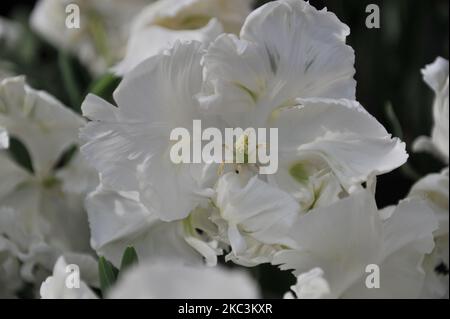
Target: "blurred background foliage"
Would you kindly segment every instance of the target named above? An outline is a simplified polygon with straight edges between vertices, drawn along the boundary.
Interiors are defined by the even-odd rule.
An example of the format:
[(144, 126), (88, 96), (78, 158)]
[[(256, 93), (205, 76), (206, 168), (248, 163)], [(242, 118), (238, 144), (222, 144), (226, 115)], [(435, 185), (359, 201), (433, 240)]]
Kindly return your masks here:
[[(432, 109), (433, 93), (423, 81), (420, 71), (425, 65), (431, 63), (438, 55), (448, 59), (449, 41), (449, 0), (331, 0), (310, 0), (316, 8), (327, 7), (352, 29), (347, 42), (354, 48), (356, 55), (357, 98), (365, 107), (395, 135), (401, 137), (407, 143), (409, 150), (415, 138), (421, 135), (429, 135), (432, 124)], [(48, 91), (74, 110), (79, 113), (81, 101), (88, 92), (95, 92), (111, 100), (111, 94), (120, 79), (107, 75), (95, 80), (75, 58), (52, 47), (29, 29), (28, 20), (35, 1), (17, 1), (2, 1), (0, 8), (0, 16), (5, 17), (21, 25), (21, 32), (14, 44), (6, 43), (0, 39), (0, 68), (17, 75), (22, 74), (26, 75), (28, 83), (35, 88)], [(424, 154), (411, 154), (409, 165), (381, 177), (378, 182), (377, 199), (380, 207), (393, 204), (405, 196), (416, 179), (430, 172), (436, 172), (442, 168), (442, 164), (432, 157)], [(272, 267), (264, 265), (251, 270), (262, 283), (266, 297), (279, 297), (294, 280), (293, 276), (276, 271)], [(381, 21), (381, 29), (368, 29), (365, 24), (367, 4), (376, 4), (380, 7)], [(17, 146), (16, 156), (18, 161), (27, 162), (26, 151)], [(255, 7), (269, 1), (255, 1)]]

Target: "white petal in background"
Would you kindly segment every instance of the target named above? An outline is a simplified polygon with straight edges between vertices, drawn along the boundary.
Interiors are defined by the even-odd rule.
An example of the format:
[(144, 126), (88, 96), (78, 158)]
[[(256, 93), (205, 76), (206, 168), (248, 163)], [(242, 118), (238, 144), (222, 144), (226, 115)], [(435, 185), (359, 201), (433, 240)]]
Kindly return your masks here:
[[(53, 271), (53, 275), (47, 278), (42, 284), (40, 288), (40, 294), (42, 299), (96, 299), (97, 297), (93, 291), (89, 288), (85, 282), (81, 280), (79, 288), (74, 287), (70, 288), (67, 286), (66, 281), (68, 274), (66, 267), (69, 265), (64, 257), (59, 257), (54, 267)], [(80, 274), (82, 273), (80, 270)]]
[(1, 128), (0, 129), (0, 149), (4, 148), (8, 148), (9, 146), (9, 138), (7, 133), (5, 129)]
[(439, 57), (431, 64), (426, 66), (422, 71), (424, 80), (427, 84), (435, 92), (435, 100), (433, 106), (433, 112), (434, 126), (432, 130), (431, 139), (427, 137), (419, 137), (415, 142), (414, 147), (415, 151), (427, 151), (441, 159), (448, 165), (449, 159), (449, 65), (448, 60)]
[[(93, 252), (89, 245), (89, 229), (86, 214), (83, 207), (84, 196), (90, 191), (97, 182), (96, 174), (84, 164), (79, 156), (72, 159), (67, 166), (61, 169), (56, 167), (64, 152), (78, 143), (78, 130), (85, 122), (83, 118), (73, 112), (47, 93), (35, 90), (26, 85), (23, 77), (5, 78), (0, 84), (0, 125), (5, 128), (10, 135), (20, 141), (29, 152), (33, 173), (15, 163), (5, 150), (0, 153), (0, 174), (2, 182), (0, 188), (0, 237), (5, 250), (20, 261), (20, 273), (23, 281), (39, 283), (51, 270), (58, 256), (71, 253), (86, 254), (87, 259)], [(68, 180), (70, 171), (77, 171), (78, 179)]]
[(0, 238), (0, 299), (8, 299), (15, 298), (15, 293), (21, 288), (22, 280), (20, 276), (20, 264), (18, 259), (9, 251), (7, 242), (4, 242), (2, 238)]
[[(8, 47), (14, 45), (17, 41), (23, 29), (22, 25), (12, 20), (2, 17), (0, 17), (0, 39), (3, 43), (1, 44)], [(0, 70), (0, 80), (8, 76), (5, 76), (3, 78), (3, 74), (4, 70)]]
[(26, 85), (24, 77), (16, 77), (3, 80), (0, 84), (0, 126), (7, 130), (10, 135), (20, 140), (25, 146), (30, 154), (35, 174), (41, 177), (46, 177), (60, 158), (63, 152), (68, 150), (72, 146), (78, 144), (78, 130), (85, 122), (82, 118), (51, 96), (45, 92), (35, 90)]
[[(94, 1), (84, 0), (67, 1), (63, 0), (40, 0), (35, 6), (30, 19), (30, 25), (32, 29), (43, 37), (57, 48), (70, 51), (78, 57), (82, 63), (88, 67), (91, 72), (97, 75), (105, 72), (107, 68), (115, 64), (124, 56), (127, 41), (131, 27), (132, 18), (154, 0), (98, 0)], [(66, 21), (72, 11), (66, 12), (66, 8), (70, 4), (78, 6), (80, 15), (80, 28), (67, 28)]]
[(86, 216), (83, 207), (83, 201), (84, 195), (67, 193), (63, 193), (57, 185), (50, 187), (44, 187), (32, 179), (28, 178), (25, 183), (14, 188), (0, 198), (0, 221), (0, 231), (2, 239), (7, 242), (11, 252), (22, 261), (22, 274), (27, 281), (40, 281), (33, 271), (33, 267), (37, 265), (49, 271), (57, 257), (64, 253), (76, 252), (87, 254), (93, 254), (89, 245), (89, 229)]
[(196, 267), (191, 267), (174, 264), (159, 262), (149, 262), (142, 264), (126, 273), (109, 295), (109, 298), (116, 299), (202, 299), (255, 299), (260, 297), (259, 289), (257, 283), (250, 277), (248, 273), (241, 270), (230, 270), (220, 267), (209, 268), (204, 266)]
[(449, 265), (449, 177), (448, 168), (437, 174), (429, 174), (417, 182), (412, 188), (409, 197), (416, 198), (421, 198), (427, 200), (432, 209), (439, 223), (439, 228), (434, 232), (435, 246), (434, 250), (431, 254), (427, 256), (424, 262), (427, 277), (423, 297), (432, 298), (440, 298), (446, 295), (448, 299), (449, 281), (449, 275), (442, 272), (437, 272), (436, 269), (441, 266), (448, 269)]
[(224, 32), (238, 33), (246, 17), (250, 12), (252, 1), (248, 0), (160, 0), (146, 7), (134, 20), (128, 43), (126, 56), (114, 69), (120, 76), (129, 72), (141, 62), (172, 46), (177, 40), (190, 41), (194, 40), (202, 42), (205, 47), (219, 35)]
[[(211, 268), (204, 266), (193, 267), (175, 263), (170, 263), (159, 260), (144, 262), (126, 271), (113, 288), (109, 292), (107, 298), (114, 299), (240, 299), (256, 299), (260, 297), (259, 287), (246, 271), (240, 270), (229, 270), (222, 267), (215, 267)], [(53, 274), (44, 281), (40, 289), (41, 298), (46, 299), (97, 299), (95, 294), (82, 279), (79, 288), (67, 288), (66, 283), (67, 276), (66, 267), (68, 263), (64, 257), (60, 257), (55, 265)]]

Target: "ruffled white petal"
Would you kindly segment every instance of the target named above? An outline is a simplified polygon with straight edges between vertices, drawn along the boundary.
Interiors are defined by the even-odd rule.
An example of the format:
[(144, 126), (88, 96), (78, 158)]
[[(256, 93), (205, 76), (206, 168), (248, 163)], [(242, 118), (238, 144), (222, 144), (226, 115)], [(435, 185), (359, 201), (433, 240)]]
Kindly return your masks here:
[(358, 103), (353, 101), (345, 100), (313, 99), (297, 99), (298, 106), (284, 108), (276, 112), (271, 122), (279, 130), (279, 145), (281, 160), (288, 169), (305, 157), (312, 157), (319, 158), (315, 162), (325, 161), (333, 173), (337, 176), (340, 183), (348, 190), (353, 186), (369, 180), (373, 176), (380, 175), (392, 171), (405, 163), (408, 157), (405, 148), (405, 144), (396, 138), (392, 138), (385, 128)]
[(318, 11), (309, 4), (302, 1), (291, 1), (283, 0), (267, 4), (251, 13), (242, 28), (240, 40), (228, 35), (221, 36), (211, 45), (204, 59), (206, 82), (200, 100), (204, 108), (226, 114), (231, 125), (239, 127), (243, 123), (249, 126), (260, 127), (268, 120), (272, 111), (285, 105), (289, 105), (295, 98), (322, 97), (355, 99), (354, 56), (352, 49), (345, 44), (345, 38), (348, 33), (348, 27), (341, 23), (334, 14), (324, 11)]
[(278, 246), (292, 244), (288, 235), (292, 222), (300, 211), (299, 206), (291, 196), (278, 189), (273, 187), (243, 169), (239, 174), (232, 172), (226, 174), (219, 179), (217, 187), (217, 195), (214, 202), (218, 209), (220, 217), (212, 219), (224, 228), (225, 236), (224, 240), (231, 245), (232, 250), (228, 258), (245, 265), (255, 263), (268, 262)]
[(178, 43), (170, 50), (146, 61), (126, 76), (115, 92), (114, 97), (118, 105), (117, 108), (93, 96), (88, 96), (82, 106), (84, 115), (94, 121), (81, 130), (81, 137), (85, 142), (82, 151), (89, 163), (101, 173), (105, 183), (120, 191), (138, 191), (145, 206), (163, 220), (168, 221), (185, 218), (198, 204), (203, 191), (198, 184), (202, 182), (191, 175), (195, 167), (174, 164), (169, 158), (171, 145), (170, 132), (175, 128), (181, 127), (190, 129), (194, 119), (202, 118), (198, 112), (194, 95), (199, 92), (202, 79), (202, 72), (200, 63), (201, 55), (201, 45), (196, 42), (182, 44)]

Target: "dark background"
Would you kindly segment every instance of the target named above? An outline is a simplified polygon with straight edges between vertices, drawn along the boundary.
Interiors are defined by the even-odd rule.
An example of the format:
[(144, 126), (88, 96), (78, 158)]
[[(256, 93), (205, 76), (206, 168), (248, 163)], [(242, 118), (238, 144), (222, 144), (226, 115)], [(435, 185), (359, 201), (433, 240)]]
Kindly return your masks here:
[[(327, 7), (352, 29), (347, 42), (354, 48), (356, 55), (357, 98), (365, 107), (395, 135), (401, 137), (407, 144), (409, 149), (416, 136), (430, 134), (432, 123), (432, 110), (433, 93), (423, 81), (420, 71), (425, 65), (434, 61), (438, 55), (448, 59), (449, 27), (449, 2), (445, 0), (377, 0), (335, 0), (331, 1), (311, 0), (312, 4), (318, 8)], [(61, 55), (27, 28), (28, 15), (34, 5), (34, 1), (3, 1), (0, 5), (0, 14), (23, 24), (26, 31), (18, 45), (14, 49), (5, 50), (0, 43), (0, 60), (11, 62), (11, 68), (17, 74), (25, 74), (29, 83), (35, 88), (47, 90), (79, 113), (80, 105), (71, 100), (64, 85), (61, 69)], [(430, 172), (436, 172), (444, 166), (437, 160), (427, 154), (411, 154), (409, 164), (403, 168), (379, 178), (377, 193), (377, 198), (380, 208), (395, 203), (407, 194), (412, 184), (420, 177)], [(292, 278), (275, 271), (269, 266), (261, 266), (252, 271), (262, 281), (267, 297), (276, 296), (285, 291), (286, 281), (292, 282)], [(76, 73), (79, 89), (83, 95), (89, 91), (91, 83), (95, 81), (74, 58), (69, 57), (69, 61)], [(381, 29), (367, 29), (364, 23), (368, 14), (365, 7), (372, 2), (380, 7), (381, 21)], [(394, 111), (389, 113), (385, 107), (390, 102)], [(260, 5), (269, 1), (256, 1), (255, 6)]]

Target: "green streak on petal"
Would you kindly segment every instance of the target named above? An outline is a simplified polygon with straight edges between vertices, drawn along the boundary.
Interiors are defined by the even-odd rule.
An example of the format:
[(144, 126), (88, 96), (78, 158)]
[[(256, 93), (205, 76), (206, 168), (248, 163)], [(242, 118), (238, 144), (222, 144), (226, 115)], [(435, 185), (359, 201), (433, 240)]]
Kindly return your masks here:
[(289, 169), (289, 174), (296, 180), (300, 183), (304, 183), (308, 181), (309, 179), (309, 175), (307, 171), (302, 163), (298, 163), (294, 165)]
[(98, 53), (106, 62), (108, 66), (114, 62), (110, 50), (108, 43), (107, 30), (106, 32), (105, 26), (103, 22), (103, 17), (93, 11), (88, 12), (88, 31), (92, 38), (93, 38), (93, 42)]
[(42, 183), (43, 187), (49, 189), (54, 187), (60, 184), (62, 182), (59, 179), (51, 176), (52, 177), (48, 177), (43, 180), (42, 179)]
[(155, 24), (161, 27), (172, 30), (196, 30), (204, 27), (208, 24), (211, 19), (211, 16), (201, 15), (193, 15), (182, 18), (178, 17), (168, 18), (164, 18), (157, 20)]
[(250, 89), (243, 85), (239, 83), (234, 83), (236, 86), (244, 91), (249, 94), (252, 99), (254, 103), (257, 103), (258, 97), (256, 93), (250, 90)]

